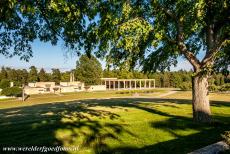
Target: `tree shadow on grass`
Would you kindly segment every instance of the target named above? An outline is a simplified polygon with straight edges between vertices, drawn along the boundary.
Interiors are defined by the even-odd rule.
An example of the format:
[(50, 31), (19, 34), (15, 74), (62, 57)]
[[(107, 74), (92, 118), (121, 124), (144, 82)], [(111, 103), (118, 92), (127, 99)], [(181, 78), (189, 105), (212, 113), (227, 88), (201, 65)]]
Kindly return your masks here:
[[(215, 116), (215, 118), (228, 123), (224, 123), (214, 124), (210, 126), (197, 124), (193, 123), (191, 118), (183, 116), (173, 115), (167, 112), (162, 112), (153, 106), (151, 107), (140, 105), (143, 102), (158, 104), (177, 109), (178, 108), (172, 104), (186, 104), (191, 103), (191, 100), (139, 98), (126, 98), (128, 99), (120, 98), (112, 99), (96, 99), (92, 100), (76, 101), (57, 103), (35, 105), (31, 106), (6, 109), (0, 109), (0, 131), (1, 135), (0, 139), (1, 147), (6, 146), (60, 146), (82, 146), (78, 148), (91, 147), (93, 153), (175, 153), (186, 153), (219, 140), (221, 133), (229, 128), (229, 117)], [(125, 125), (119, 122), (120, 117), (118, 114), (111, 112), (114, 110), (95, 109), (95, 107), (108, 107), (112, 109), (121, 109), (125, 108), (123, 112), (127, 112), (127, 108), (134, 108), (145, 111), (150, 113), (167, 117), (167, 120), (157, 122), (153, 121), (150, 124), (151, 127), (163, 130), (172, 134), (175, 138), (175, 139), (142, 147), (143, 148), (131, 147), (126, 147), (119, 138), (119, 136), (125, 133), (138, 139), (138, 132), (133, 133), (127, 130)], [(117, 148), (112, 148), (108, 146), (107, 139), (117, 140), (121, 146)], [(196, 133), (188, 135), (181, 135), (179, 132), (188, 129), (196, 130)], [(229, 107), (229, 104), (225, 102), (213, 102), (218, 107), (225, 106)], [(170, 105), (164, 102), (170, 102)], [(104, 118), (103, 122), (99, 121)]]
[[(89, 108), (87, 104), (78, 102), (74, 102), (63, 103), (42, 104), (38, 105), (14, 108), (0, 110), (0, 131), (1, 135), (0, 140), (0, 145), (1, 149), (0, 153), (3, 152), (1, 147), (7, 147), (12, 146), (16, 147), (31, 146), (65, 146), (69, 147), (74, 146), (80, 148), (79, 146), (90, 147), (95, 150), (96, 153), (100, 153), (100, 150), (107, 148), (107, 144), (104, 142), (106, 139), (110, 139), (119, 140), (118, 135), (125, 133), (130, 135), (135, 135), (124, 128), (124, 124), (120, 124), (112, 121), (118, 120), (120, 116), (116, 114), (109, 111), (96, 109), (96, 110)], [(98, 119), (107, 119), (102, 122)], [(7, 152), (10, 153), (19, 153), (17, 152)]]

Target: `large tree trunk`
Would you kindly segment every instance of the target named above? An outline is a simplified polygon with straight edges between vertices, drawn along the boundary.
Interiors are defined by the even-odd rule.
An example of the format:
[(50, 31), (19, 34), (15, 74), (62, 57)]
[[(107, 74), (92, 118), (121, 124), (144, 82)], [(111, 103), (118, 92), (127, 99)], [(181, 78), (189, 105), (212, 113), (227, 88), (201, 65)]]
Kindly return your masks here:
[(208, 92), (208, 78), (207, 76), (203, 76), (199, 74), (195, 76), (194, 76), (192, 80), (192, 93), (193, 91), (192, 97), (193, 113), (193, 117), (194, 121), (203, 123), (207, 123), (211, 122), (211, 114), (209, 101)]

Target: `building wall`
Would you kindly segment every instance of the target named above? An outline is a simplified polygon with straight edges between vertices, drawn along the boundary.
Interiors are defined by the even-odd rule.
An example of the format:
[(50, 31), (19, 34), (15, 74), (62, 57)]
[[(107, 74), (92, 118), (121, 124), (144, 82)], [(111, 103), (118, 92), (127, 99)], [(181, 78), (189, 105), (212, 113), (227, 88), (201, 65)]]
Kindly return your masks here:
[(105, 91), (106, 89), (106, 85), (92, 85), (89, 87), (90, 88), (86, 90), (88, 91)]
[(28, 86), (31, 87), (35, 87), (35, 83), (28, 83)]
[(84, 85), (84, 83), (77, 81), (73, 81), (75, 82), (60, 82), (60, 85), (63, 86), (82, 86), (83, 83)]
[[(28, 94), (34, 94), (51, 93), (55, 93), (55, 92), (59, 93), (59, 92), (63, 93), (67, 92), (71, 92), (88, 91), (105, 91), (106, 89), (106, 85), (91, 85), (90, 87), (86, 88), (82, 82), (77, 81), (75, 82), (60, 82), (60, 86), (55, 86), (55, 82), (41, 82), (31, 83), (27, 84), (30, 86), (25, 87), (25, 93)], [(58, 88), (58, 90), (56, 91), (54, 91), (54, 88)], [(47, 86), (48, 85), (50, 86)]]
[(25, 93), (29, 95), (32, 94), (39, 94), (44, 93), (44, 88), (30, 87), (25, 87), (25, 90), (24, 88)]
[(83, 91), (83, 89), (79, 89), (79, 87), (77, 86), (68, 86), (64, 87), (60, 87), (61, 90), (60, 91), (61, 93), (70, 92), (76, 92)]
[(35, 85), (35, 87), (55, 87), (55, 82), (36, 82)]

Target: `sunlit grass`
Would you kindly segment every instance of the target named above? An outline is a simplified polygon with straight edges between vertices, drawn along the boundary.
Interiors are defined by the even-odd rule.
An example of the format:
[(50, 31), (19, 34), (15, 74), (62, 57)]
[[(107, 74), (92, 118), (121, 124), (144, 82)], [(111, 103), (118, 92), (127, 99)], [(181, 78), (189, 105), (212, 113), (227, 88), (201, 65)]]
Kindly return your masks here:
[[(219, 122), (211, 125), (202, 125), (193, 123), (192, 118), (191, 92), (178, 92), (178, 93), (170, 95), (165, 98), (119, 98), (103, 99), (81, 100), (68, 102), (50, 103), (44, 103), (36, 104), (36, 98), (32, 106), (21, 106), (10, 108), (0, 109), (0, 129), (1, 135), (0, 142), (2, 146), (12, 146), (35, 145), (41, 146), (45, 145), (50, 146), (56, 145), (67, 146), (75, 146), (79, 147), (79, 151), (74, 152), (69, 151), (68, 153), (173, 153), (186, 153), (215, 142), (221, 140), (220, 134), (229, 129), (230, 121), (230, 106), (228, 94), (212, 94), (210, 98), (216, 100), (211, 102), (212, 106), (213, 119)], [(96, 95), (90, 94), (90, 96), (110, 96), (109, 93), (94, 93)], [(89, 95), (84, 93), (79, 98)], [(73, 94), (66, 94), (72, 96)], [(110, 93), (112, 95), (115, 93)]]

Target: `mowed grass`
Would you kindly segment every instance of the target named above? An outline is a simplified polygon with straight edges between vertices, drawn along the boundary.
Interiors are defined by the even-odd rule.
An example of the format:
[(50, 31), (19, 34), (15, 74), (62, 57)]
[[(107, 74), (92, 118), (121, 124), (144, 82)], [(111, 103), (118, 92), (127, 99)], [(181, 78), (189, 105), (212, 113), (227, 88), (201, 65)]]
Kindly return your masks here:
[[(133, 95), (133, 93), (121, 93), (125, 91), (121, 90), (123, 91), (108, 91), (88, 92), (82, 92), (70, 93), (66, 93), (58, 94), (60, 93), (54, 94), (42, 94), (32, 95), (27, 98), (25, 102), (23, 102), (20, 100), (14, 98), (6, 99), (0, 99), (0, 109), (7, 108), (18, 107), (25, 106), (29, 106), (37, 104), (41, 104), (57, 102), (70, 101), (76, 100), (89, 99), (96, 98), (100, 99), (104, 98), (129, 97)], [(154, 92), (152, 93), (148, 93), (151, 94), (153, 96), (157, 96), (161, 94), (161, 93), (165, 93), (169, 91), (171, 89), (150, 89)], [(144, 93), (141, 93), (140, 95), (144, 95)], [(147, 91), (145, 90), (143, 90), (143, 92)], [(129, 90), (125, 90), (126, 92)]]
[[(12, 107), (1, 106), (0, 113), (0, 146), (55, 146), (57, 145), (69, 147), (73, 146), (78, 147), (78, 151), (70, 151), (62, 153), (149, 153), (167, 153), (186, 153), (221, 140), (220, 134), (230, 129), (230, 94), (210, 94), (212, 112), (214, 123), (209, 125), (195, 124), (192, 119), (191, 92), (180, 92), (161, 98), (131, 98), (113, 98), (107, 99), (104, 97), (119, 96), (113, 92), (101, 93), (88, 94), (82, 93), (81, 97), (79, 96), (76, 101), (68, 101), (62, 102), (61, 98), (71, 94), (67, 94), (63, 96), (50, 98), (43, 96), (35, 96), (31, 97), (30, 103), (19, 105)], [(89, 98), (101, 98), (99, 99), (87, 99), (81, 100), (85, 95)], [(55, 101), (55, 103), (47, 103), (51, 101)], [(15, 105), (14, 103), (22, 103), (20, 102), (11, 102)], [(10, 106), (10, 102), (5, 103)]]

